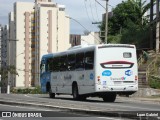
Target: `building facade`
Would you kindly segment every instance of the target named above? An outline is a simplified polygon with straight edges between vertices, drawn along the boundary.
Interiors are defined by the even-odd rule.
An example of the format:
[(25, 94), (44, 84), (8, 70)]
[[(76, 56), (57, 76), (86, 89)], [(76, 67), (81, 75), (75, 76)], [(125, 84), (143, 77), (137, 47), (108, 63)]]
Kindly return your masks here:
[[(9, 45), (9, 50), (8, 48), (9, 53), (7, 54), (9, 54), (8, 61), (8, 65), (15, 66), (16, 64), (16, 42), (18, 41), (14, 40), (15, 38), (15, 32), (14, 17), (14, 13), (12, 12), (10, 12), (8, 16), (9, 18), (9, 22), (8, 20), (9, 26), (9, 31), (8, 29), (9, 33), (9, 41), (10, 41), (8, 45)], [(10, 79), (11, 83), (11, 87), (14, 87), (16, 85), (16, 81), (14, 80), (16, 80), (15, 75), (9, 73), (8, 78), (9, 81)]]
[(91, 32), (86, 35), (81, 35), (81, 45), (86, 44), (100, 44), (101, 42), (101, 40), (99, 36), (100, 36), (99, 33), (100, 32)]
[(100, 44), (101, 42), (101, 40), (99, 36), (100, 36), (99, 33), (100, 32), (90, 32), (87, 34), (83, 35), (79, 35), (71, 34), (70, 37), (70, 42), (73, 48), (73, 46), (88, 44)]
[[(9, 41), (9, 36), (8, 32), (9, 34), (9, 29), (8, 25), (5, 25), (5, 26), (1, 28), (1, 40), (2, 38), (1, 45), (1, 69), (5, 70), (6, 68), (7, 70), (8, 64), (8, 59), (9, 55), (8, 52), (9, 54), (8, 50), (9, 46), (8, 47)], [(10, 84), (10, 80), (9, 82), (7, 78), (4, 79), (4, 78), (0, 81), (2, 82), (2, 86), (1, 89), (2, 93), (8, 92), (7, 91), (7, 85)]]
[(0, 69), (1, 67), (1, 56), (2, 58), (1, 53), (1, 48), (2, 36), (2, 25), (0, 23)]
[(10, 75), (10, 78), (13, 82), (13, 86), (18, 87), (27, 87), (39, 85), (40, 83), (39, 78), (40, 80), (40, 67), (39, 69), (40, 64), (40, 60), (41, 58), (44, 54), (58, 52), (63, 51), (67, 49), (71, 46), (69, 42), (69, 20), (66, 16), (65, 10), (65, 6), (56, 4), (52, 2), (50, 1), (52, 0), (35, 0), (35, 3), (21, 2), (16, 2), (14, 5), (14, 12), (9, 14), (9, 35), (10, 33), (9, 39), (12, 39), (13, 41), (11, 44), (10, 50), (12, 54), (12, 59), (13, 57), (15, 61), (10, 60), (10, 64), (14, 64), (16, 68), (19, 75), (20, 76), (14, 75)]

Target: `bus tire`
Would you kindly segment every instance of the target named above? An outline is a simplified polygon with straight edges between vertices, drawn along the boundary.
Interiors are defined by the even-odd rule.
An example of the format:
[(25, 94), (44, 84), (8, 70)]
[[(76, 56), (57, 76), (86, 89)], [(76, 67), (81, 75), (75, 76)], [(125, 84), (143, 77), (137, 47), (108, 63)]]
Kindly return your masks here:
[(102, 97), (104, 102), (114, 102), (116, 98), (116, 93), (107, 93), (106, 95), (102, 95), (104, 96)]
[(49, 93), (49, 97), (51, 98), (55, 98), (55, 93), (52, 93), (51, 87), (50, 86)]
[(77, 84), (73, 84), (72, 91), (73, 99), (75, 100), (79, 100), (79, 95), (78, 88)]
[(83, 95), (80, 95), (79, 98), (80, 100), (85, 101), (87, 97)]

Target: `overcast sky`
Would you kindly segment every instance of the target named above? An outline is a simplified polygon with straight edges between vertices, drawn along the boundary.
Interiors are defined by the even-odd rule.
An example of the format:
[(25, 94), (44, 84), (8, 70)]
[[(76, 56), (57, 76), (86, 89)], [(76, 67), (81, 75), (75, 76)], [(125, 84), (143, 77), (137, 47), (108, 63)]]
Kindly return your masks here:
[[(88, 29), (90, 31), (98, 31), (97, 25), (92, 24), (92, 22), (98, 22), (102, 20), (102, 15), (105, 11), (105, 9), (96, 2), (95, 1), (95, 0), (51, 0), (59, 4), (62, 4), (66, 6), (66, 13), (71, 17), (75, 19)], [(11, 11), (13, 11), (13, 3), (17, 1), (32, 2), (34, 2), (34, 0), (0, 0), (0, 24), (8, 24), (8, 13)], [(74, 34), (83, 34), (84, 30), (84, 28), (77, 23), (75, 21), (71, 20), (71, 27), (70, 25), (71, 33)], [(111, 10), (111, 8), (116, 6), (118, 4), (122, 2), (122, 0), (109, 0), (109, 10)], [(96, 0), (102, 5), (105, 7), (105, 0)]]

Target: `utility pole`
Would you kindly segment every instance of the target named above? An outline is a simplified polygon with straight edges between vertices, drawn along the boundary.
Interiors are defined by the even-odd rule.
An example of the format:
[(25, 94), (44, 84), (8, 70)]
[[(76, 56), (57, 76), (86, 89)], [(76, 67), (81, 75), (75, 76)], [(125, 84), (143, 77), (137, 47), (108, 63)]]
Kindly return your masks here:
[(153, 22), (152, 24), (153, 20), (153, 0), (150, 0), (150, 5), (151, 3), (150, 10), (150, 49), (153, 49)]
[(160, 38), (160, 24), (159, 17), (160, 19), (159, 12), (159, 0), (156, 0), (156, 53), (159, 53), (159, 46), (160, 40), (159, 42)]
[(110, 0), (106, 0), (106, 18), (105, 22), (106, 20), (105, 31), (105, 42), (107, 43), (108, 30), (108, 1)]

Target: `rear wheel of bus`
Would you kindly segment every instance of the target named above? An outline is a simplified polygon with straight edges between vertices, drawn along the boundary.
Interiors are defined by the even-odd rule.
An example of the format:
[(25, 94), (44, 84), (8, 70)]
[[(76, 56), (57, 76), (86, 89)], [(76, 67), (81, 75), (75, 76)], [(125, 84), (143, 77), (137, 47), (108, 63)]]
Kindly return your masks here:
[(116, 98), (116, 93), (106, 93), (106, 94), (102, 96), (104, 97), (102, 97), (104, 102), (114, 102)]

